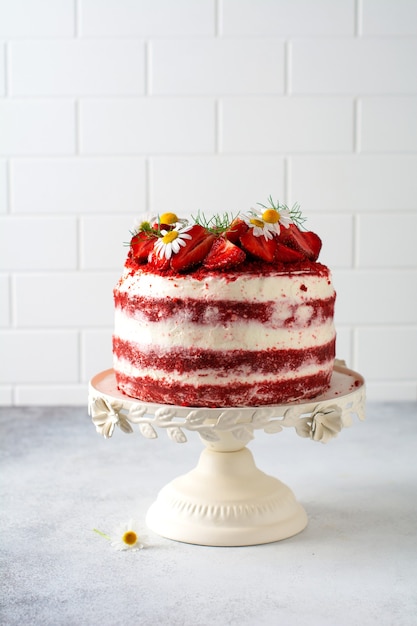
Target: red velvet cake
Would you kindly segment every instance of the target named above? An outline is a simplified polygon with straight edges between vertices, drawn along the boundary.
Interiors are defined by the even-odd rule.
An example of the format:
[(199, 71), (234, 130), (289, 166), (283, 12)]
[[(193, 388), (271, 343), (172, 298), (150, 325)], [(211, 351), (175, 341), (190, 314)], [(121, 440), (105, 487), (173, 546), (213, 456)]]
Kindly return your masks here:
[(170, 212), (143, 224), (133, 234), (123, 274), (114, 290), (115, 308), (115, 326), (113, 340), (114, 369), (119, 389), (129, 396), (148, 402), (188, 406), (231, 407), (281, 404), (296, 400), (313, 398), (328, 388), (333, 369), (335, 350), (335, 331), (333, 321), (335, 295), (328, 267), (316, 262), (322, 243), (316, 234), (300, 229), (300, 210), (275, 205), (270, 198), (270, 206), (234, 219), (216, 216), (208, 220), (198, 217), (189, 223)]

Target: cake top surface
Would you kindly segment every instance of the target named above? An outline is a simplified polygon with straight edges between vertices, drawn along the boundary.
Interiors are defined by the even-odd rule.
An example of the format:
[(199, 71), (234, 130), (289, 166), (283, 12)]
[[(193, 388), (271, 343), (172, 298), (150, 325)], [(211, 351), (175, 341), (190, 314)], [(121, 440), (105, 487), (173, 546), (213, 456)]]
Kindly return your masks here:
[(208, 272), (218, 272), (231, 274), (250, 273), (264, 274), (275, 273), (295, 273), (312, 270), (313, 266), (321, 266), (317, 262), (322, 243), (318, 235), (303, 228), (304, 219), (297, 204), (291, 208), (274, 201), (270, 195), (267, 205), (259, 203), (256, 209), (251, 209), (245, 214), (233, 215), (226, 213), (208, 218), (200, 212), (189, 220), (183, 219), (171, 211), (140, 221), (133, 229), (126, 266), (133, 270), (139, 269), (163, 275), (193, 274), (196, 278)]

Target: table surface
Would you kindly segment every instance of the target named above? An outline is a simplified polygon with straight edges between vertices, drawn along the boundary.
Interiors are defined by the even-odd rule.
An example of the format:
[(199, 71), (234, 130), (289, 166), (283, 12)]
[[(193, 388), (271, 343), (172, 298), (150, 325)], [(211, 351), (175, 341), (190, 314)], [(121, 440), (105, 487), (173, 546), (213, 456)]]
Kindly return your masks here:
[[(127, 435), (118, 430), (108, 441), (97, 434), (84, 407), (0, 408), (1, 440), (1, 562), (2, 566), (1, 623), (5, 625), (52, 625), (151, 626), (268, 625), (408, 626), (417, 624), (417, 403), (385, 404), (368, 404), (366, 422), (356, 421), (326, 445), (298, 437), (292, 429), (271, 436), (259, 431), (249, 445), (258, 467), (289, 485), (308, 513), (309, 525), (299, 536), (267, 545), (233, 548), (204, 547), (171, 541), (149, 531), (145, 524), (145, 514), (163, 484), (195, 467), (203, 447), (196, 433), (190, 433), (186, 444), (173, 443), (163, 431), (156, 440), (146, 440), (138, 433)], [(145, 549), (118, 553), (109, 542), (92, 530), (96, 528), (111, 535), (118, 524), (135, 518), (143, 530)]]

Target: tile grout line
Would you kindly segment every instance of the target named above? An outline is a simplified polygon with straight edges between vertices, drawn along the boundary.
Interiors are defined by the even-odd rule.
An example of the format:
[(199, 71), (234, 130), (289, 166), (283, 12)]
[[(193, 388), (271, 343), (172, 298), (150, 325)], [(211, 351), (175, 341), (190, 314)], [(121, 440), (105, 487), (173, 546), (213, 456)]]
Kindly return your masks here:
[(359, 98), (355, 96), (353, 99), (353, 153), (358, 155), (361, 151), (361, 138), (360, 134), (361, 126), (361, 113), (362, 111), (361, 106), (361, 102)]
[(361, 37), (363, 28), (362, 27), (362, 11), (363, 9), (362, 4), (362, 0), (355, 0), (354, 7), (354, 34), (355, 38)]
[(284, 66), (283, 83), (284, 81), (283, 90), (283, 95), (287, 96), (287, 97), (291, 95), (291, 84), (290, 80), (291, 76), (291, 43), (289, 39), (284, 42)]
[[(291, 49), (289, 40), (284, 40), (284, 56), (283, 63), (284, 61), (283, 83), (283, 96), (287, 99), (290, 95), (290, 86), (291, 64)], [(291, 170), (291, 157), (284, 153), (283, 164), (283, 194), (284, 200), (288, 205), (289, 198), (289, 194)]]
[(80, 37), (80, 6), (79, 4), (80, 0), (74, 0), (74, 38), (79, 39)]
[(221, 104), (219, 98), (216, 98), (214, 102), (214, 153), (218, 155), (221, 151), (221, 113), (222, 115)]
[(151, 44), (149, 40), (144, 41), (144, 96), (147, 97), (151, 95), (151, 53), (150, 46)]
[(221, 19), (222, 7), (222, 0), (215, 0), (214, 5), (214, 34), (216, 38), (220, 37), (222, 33), (222, 23)]
[(75, 152), (74, 157), (80, 157), (81, 137), (80, 111), (80, 102), (79, 98), (75, 98), (74, 103), (74, 117), (75, 125), (74, 150)]
[(354, 213), (352, 217), (353, 221), (353, 233), (352, 244), (353, 248), (352, 253), (352, 265), (353, 265), (352, 269), (356, 270), (360, 269), (359, 256), (360, 253), (359, 246), (360, 218), (358, 213)]
[(145, 160), (144, 164), (145, 170), (145, 213), (150, 215), (151, 207), (150, 209), (151, 197), (151, 182), (152, 178), (151, 161), (151, 157), (148, 156)]
[(79, 384), (83, 383), (83, 369), (84, 357), (85, 355), (83, 335), (84, 329), (79, 327), (77, 335), (78, 359), (78, 378), (77, 383)]
[(5, 41), (3, 46), (4, 52), (4, 97), (7, 98), (10, 96), (10, 81), (11, 77), (10, 66), (10, 55), (9, 42)]

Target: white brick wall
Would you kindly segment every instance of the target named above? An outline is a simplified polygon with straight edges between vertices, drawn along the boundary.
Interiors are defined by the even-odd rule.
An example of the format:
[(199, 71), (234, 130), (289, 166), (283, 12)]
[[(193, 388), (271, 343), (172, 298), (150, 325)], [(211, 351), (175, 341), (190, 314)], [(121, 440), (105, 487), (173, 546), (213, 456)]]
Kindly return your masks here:
[(0, 0), (0, 404), (84, 404), (89, 377), (111, 365), (112, 288), (121, 270), (131, 227), (137, 214), (171, 209), (183, 213), (245, 210), (270, 194), (289, 203), (300, 201), (310, 228), (319, 232), (324, 241), (322, 260), (332, 267), (338, 295), (337, 309), (338, 355), (366, 376), (370, 399), (404, 400), (417, 398), (417, 0), (226, 0)]

